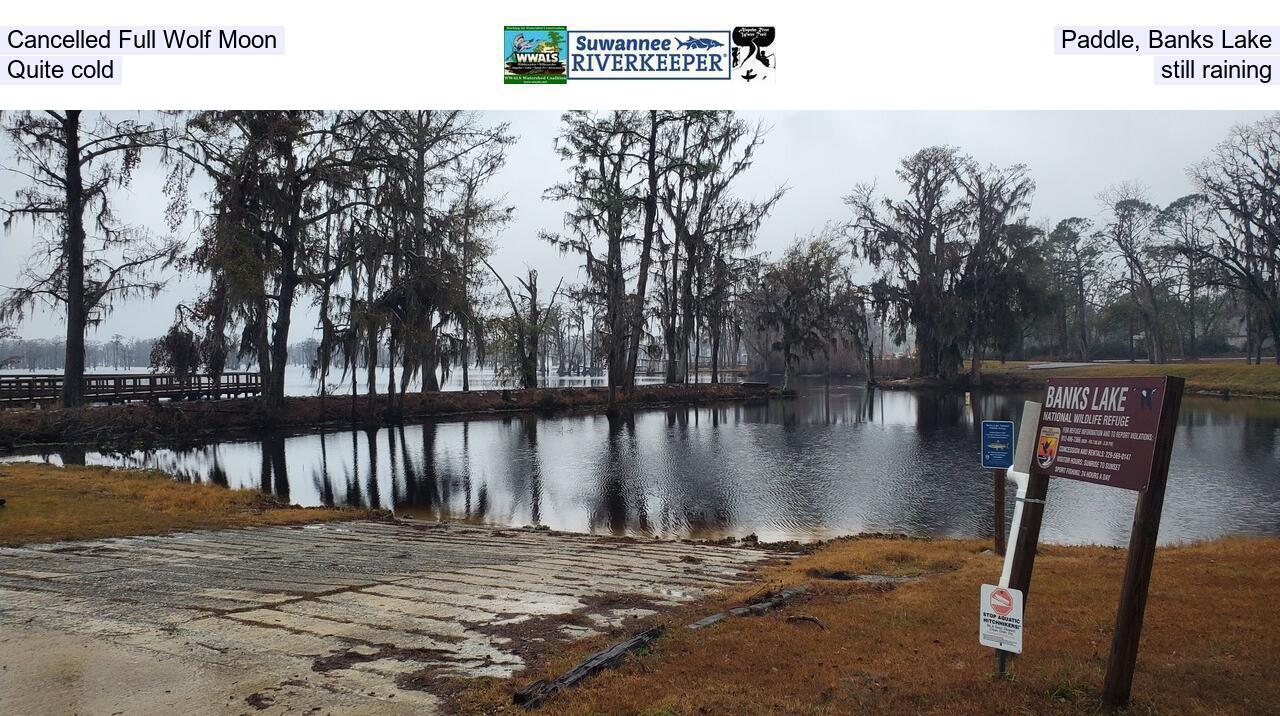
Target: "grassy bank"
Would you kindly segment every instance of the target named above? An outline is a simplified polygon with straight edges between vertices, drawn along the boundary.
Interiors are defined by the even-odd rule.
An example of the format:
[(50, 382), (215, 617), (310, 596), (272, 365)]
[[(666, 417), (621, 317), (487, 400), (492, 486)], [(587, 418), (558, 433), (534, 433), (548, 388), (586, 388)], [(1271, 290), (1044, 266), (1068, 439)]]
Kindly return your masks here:
[[(764, 584), (741, 589), (718, 601), (658, 618), (670, 628), (653, 647), (550, 701), (541, 711), (558, 714), (635, 714), (660, 715), (790, 713), (846, 714), (853, 713), (1096, 713), (1125, 558), (1123, 549), (1042, 546), (1027, 604), (1024, 654), (1012, 662), (1012, 680), (996, 679), (993, 651), (977, 645), (978, 585), (998, 578), (1000, 560), (982, 553), (988, 542), (878, 539), (840, 540), (763, 574)], [(1156, 559), (1130, 713), (1237, 714), (1273, 712), (1280, 700), (1280, 612), (1271, 607), (1280, 597), (1280, 539), (1228, 539), (1204, 544), (1161, 549)], [(578, 646), (510, 681), (485, 681), (464, 692), (455, 706), (460, 713), (522, 713), (510, 703), (512, 691), (534, 679), (562, 674), (587, 652), (620, 638), (612, 634)], [(806, 584), (810, 595), (762, 617), (735, 617), (695, 632), (683, 626), (702, 616), (744, 603), (765, 586), (773, 589)], [(858, 574), (880, 574), (915, 579), (893, 583), (848, 580)]]
[[(1138, 377), (1171, 375), (1184, 377), (1187, 392), (1220, 395), (1225, 393), (1238, 397), (1280, 398), (1280, 364), (1249, 365), (1242, 361), (1195, 362), (1154, 365), (1146, 363), (1098, 363), (1081, 366), (1031, 370), (1028, 362), (985, 363), (981, 388), (1001, 390), (1029, 390), (1043, 387), (1047, 379), (1054, 377)], [(928, 379), (881, 380), (881, 387), (893, 389), (970, 388), (966, 374), (958, 384)]]
[(162, 533), (177, 530), (311, 522), (326, 520), (375, 517), (374, 512), (342, 508), (300, 508), (282, 504), (271, 497), (252, 490), (234, 490), (212, 485), (183, 483), (161, 473), (93, 467), (54, 467), (47, 464), (0, 464), (0, 497), (7, 501), (0, 509), (0, 544), (8, 546), (39, 542)]
[[(458, 418), (502, 413), (604, 410), (608, 404), (608, 391), (603, 388), (547, 388), (527, 390), (416, 393), (405, 396), (403, 406), (391, 413), (383, 395), (371, 406), (363, 395), (353, 401), (349, 396), (288, 398), (281, 410), (266, 413), (255, 400), (236, 400), (146, 403), (95, 406), (76, 410), (52, 408), (0, 410), (0, 448), (37, 444), (79, 442), (111, 446), (162, 441), (191, 441), (212, 434), (268, 428), (300, 428), (331, 424), (382, 424), (395, 421), (434, 418)], [(618, 402), (625, 407), (731, 401), (763, 396), (763, 392), (735, 383), (721, 384), (641, 385)]]

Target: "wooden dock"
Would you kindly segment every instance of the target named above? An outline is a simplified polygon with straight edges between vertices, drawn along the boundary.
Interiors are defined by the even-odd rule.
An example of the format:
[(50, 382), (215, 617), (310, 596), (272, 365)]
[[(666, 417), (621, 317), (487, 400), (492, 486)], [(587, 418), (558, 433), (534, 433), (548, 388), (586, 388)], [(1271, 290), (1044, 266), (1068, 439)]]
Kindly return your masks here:
[[(262, 391), (262, 381), (259, 373), (229, 372), (216, 377), (206, 374), (191, 375), (184, 378), (170, 373), (85, 374), (85, 403), (155, 402), (161, 400), (191, 400), (245, 397), (259, 395)], [(27, 375), (0, 375), (0, 406), (55, 404), (60, 398), (63, 381), (62, 374), (31, 374)]]

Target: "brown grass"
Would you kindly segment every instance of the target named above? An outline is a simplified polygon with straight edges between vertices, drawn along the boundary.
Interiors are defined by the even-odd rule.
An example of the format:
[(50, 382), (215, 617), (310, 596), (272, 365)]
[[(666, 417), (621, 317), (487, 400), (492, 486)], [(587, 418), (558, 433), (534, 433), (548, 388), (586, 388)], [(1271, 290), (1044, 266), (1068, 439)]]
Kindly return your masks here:
[[(1024, 654), (1012, 662), (1012, 680), (996, 679), (993, 651), (977, 645), (976, 611), (979, 585), (998, 577), (1000, 560), (981, 553), (988, 545), (974, 541), (855, 539), (838, 541), (813, 554), (764, 572), (769, 586), (807, 584), (813, 594), (767, 616), (734, 618), (698, 632), (682, 628), (695, 618), (740, 603), (760, 585), (662, 618), (672, 629), (649, 651), (553, 700), (541, 710), (549, 714), (638, 714), (659, 715), (787, 713), (846, 714), (873, 713), (1097, 713), (1125, 554), (1122, 549), (1042, 546), (1028, 603)], [(1273, 713), (1280, 705), (1280, 609), (1280, 539), (1234, 539), (1163, 549), (1157, 555), (1130, 713), (1201, 714)], [(534, 679), (560, 674), (605, 639), (580, 645), (512, 681), (485, 681), (462, 694), (455, 706), (460, 713), (520, 713), (510, 702), (512, 690)], [(921, 576), (920, 580), (892, 586), (816, 578), (812, 574), (837, 571)], [(815, 617), (826, 629), (808, 620), (786, 620), (800, 614)]]
[(161, 533), (174, 530), (296, 523), (375, 516), (374, 512), (341, 508), (299, 508), (280, 503), (272, 497), (251, 490), (232, 490), (218, 486), (180, 482), (160, 473), (95, 467), (55, 467), (44, 464), (0, 464), (0, 497), (8, 501), (0, 510), (0, 545)]

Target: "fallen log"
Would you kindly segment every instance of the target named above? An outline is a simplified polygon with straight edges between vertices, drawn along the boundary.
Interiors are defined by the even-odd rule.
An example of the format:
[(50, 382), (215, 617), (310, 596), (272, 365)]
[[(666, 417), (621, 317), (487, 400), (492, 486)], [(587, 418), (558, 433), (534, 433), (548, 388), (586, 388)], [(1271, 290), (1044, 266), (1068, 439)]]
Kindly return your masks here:
[(628, 653), (644, 647), (658, 639), (665, 629), (664, 625), (657, 625), (625, 641), (612, 645), (585, 658), (572, 669), (556, 679), (550, 680), (539, 680), (517, 690), (513, 696), (513, 703), (530, 709), (535, 708), (560, 691), (574, 686), (579, 682), (604, 669), (617, 666)]
[(776, 609), (806, 593), (806, 588), (802, 586), (786, 588), (776, 593), (767, 594), (762, 598), (751, 601), (747, 606), (731, 609), (730, 614), (734, 616), (742, 616), (750, 614), (757, 616)]
[(796, 615), (790, 615), (786, 617), (786, 622), (805, 622), (815, 624), (823, 630), (827, 630), (825, 624), (817, 618), (810, 615), (798, 614)]

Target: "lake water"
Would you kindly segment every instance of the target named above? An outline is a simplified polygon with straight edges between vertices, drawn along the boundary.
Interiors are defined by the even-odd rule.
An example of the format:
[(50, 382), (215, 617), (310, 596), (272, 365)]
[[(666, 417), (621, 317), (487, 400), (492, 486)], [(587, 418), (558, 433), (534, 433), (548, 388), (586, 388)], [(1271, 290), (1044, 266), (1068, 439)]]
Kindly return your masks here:
[[(992, 477), (978, 467), (978, 425), (982, 419), (1018, 420), (1027, 395), (956, 395), (867, 390), (862, 386), (807, 383), (798, 399), (762, 403), (644, 410), (625, 417), (599, 415), (529, 416), (418, 424), (374, 430), (342, 430), (219, 442), (191, 449), (108, 454), (76, 451), (24, 458), (157, 468), (190, 480), (264, 490), (301, 505), (340, 504), (378, 506), (421, 520), (458, 519), (517, 526), (539, 524), (568, 531), (706, 538), (755, 534), (764, 540), (815, 539), (858, 532), (904, 532), (921, 535), (990, 537)], [(1183, 403), (1160, 537), (1164, 544), (1232, 534), (1280, 534), (1280, 401), (1224, 400), (1188, 396)], [(1137, 493), (1070, 481), (1054, 481), (1049, 492), (1042, 538), (1048, 542), (1126, 544)]]

